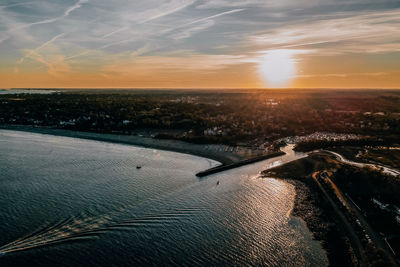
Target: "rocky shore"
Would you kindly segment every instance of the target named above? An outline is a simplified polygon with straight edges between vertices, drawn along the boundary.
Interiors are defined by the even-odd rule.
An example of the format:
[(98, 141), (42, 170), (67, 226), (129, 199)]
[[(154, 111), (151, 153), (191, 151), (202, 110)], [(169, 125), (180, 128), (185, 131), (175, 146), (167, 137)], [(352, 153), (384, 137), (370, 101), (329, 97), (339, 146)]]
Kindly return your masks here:
[(307, 226), (313, 234), (315, 239), (321, 242), (323, 247), (326, 251), (329, 259), (330, 266), (358, 266), (357, 258), (351, 246), (349, 240), (341, 226), (340, 222), (335, 219), (335, 215), (329, 205), (320, 193), (318, 188), (313, 181), (308, 175), (309, 171), (313, 168), (314, 161), (308, 158), (304, 158), (263, 172), (263, 177), (271, 177), (283, 180), (295, 186), (296, 193), (294, 207), (291, 215), (302, 219), (306, 222)]

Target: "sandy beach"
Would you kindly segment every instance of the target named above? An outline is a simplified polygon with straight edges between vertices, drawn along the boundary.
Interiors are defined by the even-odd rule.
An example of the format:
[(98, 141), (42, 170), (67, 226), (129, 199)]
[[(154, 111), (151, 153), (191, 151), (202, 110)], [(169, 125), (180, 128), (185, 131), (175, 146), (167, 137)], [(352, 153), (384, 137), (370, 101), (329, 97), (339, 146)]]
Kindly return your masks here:
[(222, 149), (210, 149), (209, 146), (201, 144), (194, 144), (176, 140), (154, 139), (149, 137), (145, 137), (133, 135), (125, 135), (111, 134), (88, 132), (84, 132), (50, 128), (19, 125), (0, 125), (0, 129), (23, 131), (35, 133), (69, 137), (86, 139), (100, 141), (124, 144), (139, 146), (148, 148), (152, 148), (177, 152), (199, 156), (212, 159), (226, 165), (238, 162), (249, 158), (249, 156), (237, 153), (236, 151), (226, 151)]

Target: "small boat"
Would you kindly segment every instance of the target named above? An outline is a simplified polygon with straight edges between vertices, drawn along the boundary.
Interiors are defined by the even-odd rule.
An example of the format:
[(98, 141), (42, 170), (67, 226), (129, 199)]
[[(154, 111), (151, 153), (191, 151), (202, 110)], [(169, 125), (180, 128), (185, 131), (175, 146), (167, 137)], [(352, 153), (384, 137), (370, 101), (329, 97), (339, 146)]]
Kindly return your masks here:
[(141, 167), (142, 166), (138, 165), (137, 164), (136, 169), (141, 169)]

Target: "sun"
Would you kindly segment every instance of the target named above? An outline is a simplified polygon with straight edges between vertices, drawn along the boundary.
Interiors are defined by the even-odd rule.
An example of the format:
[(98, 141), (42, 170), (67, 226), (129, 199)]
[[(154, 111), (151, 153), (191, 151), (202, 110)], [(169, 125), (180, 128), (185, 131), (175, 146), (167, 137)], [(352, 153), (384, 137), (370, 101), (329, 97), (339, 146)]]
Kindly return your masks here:
[(294, 52), (291, 50), (271, 50), (264, 54), (262, 58), (259, 63), (259, 71), (261, 75), (269, 87), (283, 87), (289, 84), (289, 83), (294, 76), (296, 72), (296, 63), (293, 57)]

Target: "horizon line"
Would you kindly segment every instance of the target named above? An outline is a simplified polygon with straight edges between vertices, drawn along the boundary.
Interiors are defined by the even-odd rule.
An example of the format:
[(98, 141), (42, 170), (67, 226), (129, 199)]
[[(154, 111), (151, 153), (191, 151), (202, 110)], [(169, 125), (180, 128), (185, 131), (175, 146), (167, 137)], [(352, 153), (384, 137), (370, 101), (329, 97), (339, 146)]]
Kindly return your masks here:
[(21, 87), (1, 88), (0, 86), (0, 90), (80, 90), (142, 90), (400, 90), (400, 87), (291, 87), (279, 88), (257, 87)]

